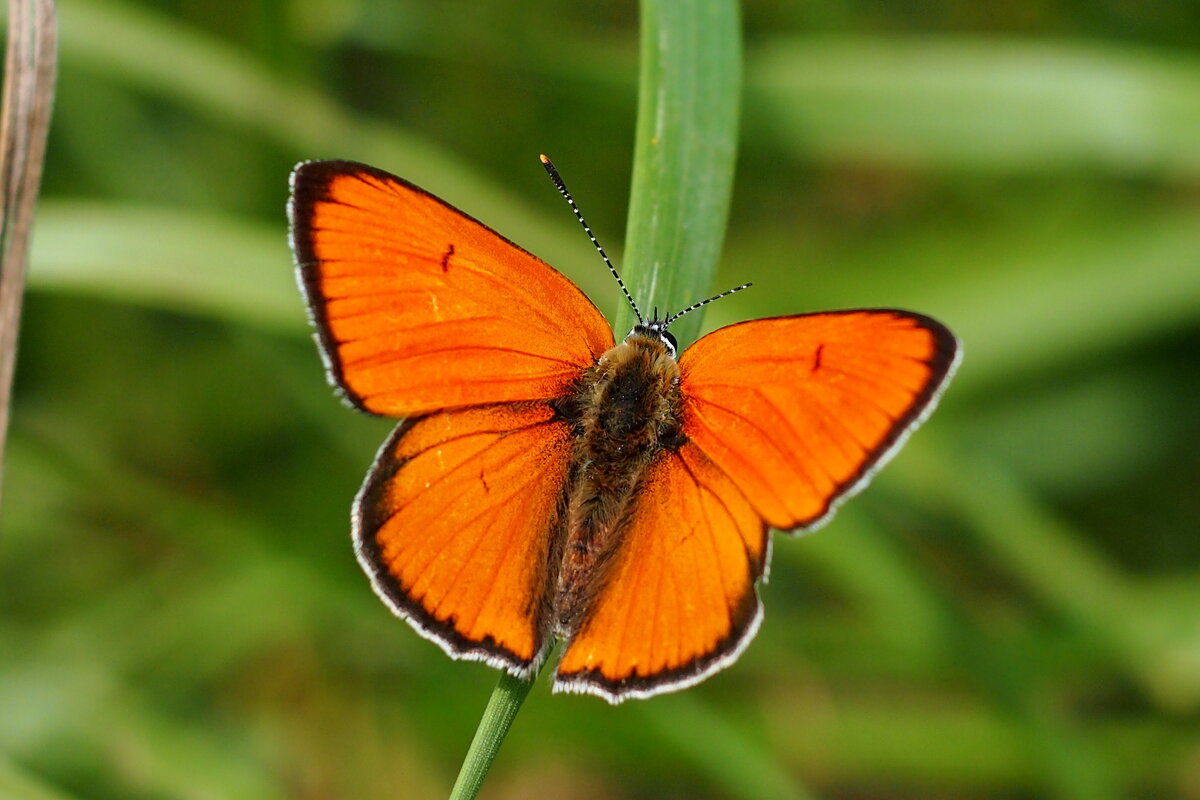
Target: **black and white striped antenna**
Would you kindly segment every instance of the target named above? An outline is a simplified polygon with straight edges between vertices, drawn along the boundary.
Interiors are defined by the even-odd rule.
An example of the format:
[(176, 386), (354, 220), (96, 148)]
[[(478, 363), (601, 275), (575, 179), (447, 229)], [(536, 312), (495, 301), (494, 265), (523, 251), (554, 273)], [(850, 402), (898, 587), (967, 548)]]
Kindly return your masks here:
[[(594, 235), (557, 170), (547, 155), (541, 154), (540, 160), (556, 187), (566, 200), (594, 246), (608, 267), (638, 319), (639, 324), (644, 325), (645, 321), (637, 305), (617, 271)], [(745, 283), (694, 304), (668, 317), (659, 324), (663, 330), (677, 319), (714, 301), (750, 287), (752, 283)], [(657, 307), (654, 312), (654, 322), (658, 321)]]
[(753, 284), (748, 282), (720, 293), (702, 301), (695, 303), (688, 307), (668, 317), (663, 323), (664, 327), (668, 326), (673, 322), (689, 312), (696, 310), (714, 301), (725, 297), (750, 287)]
[(615, 278), (625, 297), (637, 316), (639, 323), (645, 323), (638, 307), (614, 266), (599, 243), (565, 185), (560, 175), (548, 156), (541, 154), (540, 159), (544, 167), (557, 188), (566, 200), (591, 241)]

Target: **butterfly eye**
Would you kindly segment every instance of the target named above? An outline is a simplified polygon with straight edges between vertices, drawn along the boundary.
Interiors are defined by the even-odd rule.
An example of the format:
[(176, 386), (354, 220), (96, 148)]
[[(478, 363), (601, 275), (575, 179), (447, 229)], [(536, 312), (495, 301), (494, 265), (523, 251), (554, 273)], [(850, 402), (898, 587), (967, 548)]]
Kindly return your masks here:
[(667, 344), (673, 357), (678, 353), (678, 344), (676, 338), (668, 331), (664, 330), (660, 332), (662, 337)]
[(661, 321), (655, 320), (649, 323), (640, 323), (631, 330), (627, 337), (639, 336), (663, 342), (669, 350), (671, 356), (675, 357), (678, 351), (677, 339), (664, 327)]

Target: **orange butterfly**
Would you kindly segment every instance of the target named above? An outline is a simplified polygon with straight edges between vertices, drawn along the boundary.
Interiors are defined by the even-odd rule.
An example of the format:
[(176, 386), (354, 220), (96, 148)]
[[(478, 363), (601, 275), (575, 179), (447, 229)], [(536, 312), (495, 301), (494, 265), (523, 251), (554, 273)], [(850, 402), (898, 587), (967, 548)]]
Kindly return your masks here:
[[(680, 315), (640, 322), (618, 345), (602, 314), (572, 282), (544, 262), (458, 210), (402, 179), (359, 163), (321, 161), (300, 164), (291, 176), (291, 242), (329, 377), (351, 404), (370, 413), (404, 419), (379, 452), (352, 509), (353, 535), (358, 558), (385, 604), (454, 658), (478, 660), (525, 678), (535, 673), (558, 637), (563, 643), (553, 690), (597, 694), (613, 703), (689, 686), (733, 662), (753, 637), (763, 614), (755, 587), (769, 560), (768, 529), (808, 530), (826, 521), (839, 503), (860, 489), (930, 411), (957, 361), (958, 343), (945, 326), (923, 315), (897, 310), (838, 311), (758, 320), (728, 326), (701, 338), (679, 356), (668, 325)], [(549, 162), (544, 163), (582, 223), (582, 217)]]

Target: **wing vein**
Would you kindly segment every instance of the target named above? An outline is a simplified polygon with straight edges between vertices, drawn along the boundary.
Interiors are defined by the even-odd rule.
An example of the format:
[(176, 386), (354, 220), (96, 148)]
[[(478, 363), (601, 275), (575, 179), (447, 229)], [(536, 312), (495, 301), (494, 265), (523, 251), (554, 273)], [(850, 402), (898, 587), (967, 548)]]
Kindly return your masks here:
[[(455, 533), (446, 539), (441, 548), (433, 551), (433, 555), (425, 561), (415, 572), (419, 573), (435, 568), (436, 562), (440, 560), (453, 543), (457, 541), (467, 531), (471, 530), (474, 524), (491, 511), (491, 507), (485, 507), (466, 519)], [(484, 537), (481, 531), (455, 576), (455, 582), (484, 541)], [(509, 491), (505, 499), (511, 499), (536, 481), (537, 474), (530, 470), (532, 478)], [(458, 472), (473, 460), (469, 458), (455, 468), (450, 472)], [(445, 599), (439, 600), (438, 609)], [(436, 608), (430, 612), (436, 616)]]

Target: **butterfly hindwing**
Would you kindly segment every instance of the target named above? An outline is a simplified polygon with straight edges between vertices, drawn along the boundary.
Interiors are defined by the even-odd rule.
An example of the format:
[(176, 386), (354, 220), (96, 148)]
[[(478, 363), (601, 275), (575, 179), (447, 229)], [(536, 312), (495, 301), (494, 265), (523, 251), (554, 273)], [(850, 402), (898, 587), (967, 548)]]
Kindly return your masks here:
[(826, 520), (839, 501), (862, 487), (870, 476), (929, 413), (958, 358), (957, 341), (943, 325), (923, 315), (893, 310), (854, 310), (757, 320), (724, 327), (702, 338), (686, 350), (680, 359), (685, 435), (730, 477), (766, 522), (782, 531), (813, 527)]
[(752, 637), (762, 613), (754, 585), (765, 565), (768, 547), (766, 526), (728, 477), (693, 444), (674, 450), (663, 450), (652, 464), (631, 513), (620, 552), (586, 619), (566, 644), (557, 671), (554, 690), (597, 694), (615, 703), (627, 697), (644, 697), (693, 684), (732, 661)]
[(563, 487), (572, 448), (568, 428), (545, 403), (517, 403), (440, 412), (403, 422), (382, 448), (354, 507), (353, 520), (357, 555), (380, 597), (422, 635), (435, 641), (452, 657), (484, 661), (524, 676), (535, 670), (548, 645), (547, 574), (559, 522)]
[(316, 324), (320, 344), (332, 380), (353, 404), (372, 413), (401, 417), (452, 407), (553, 398), (613, 344), (612, 334), (599, 311), (571, 281), (542, 261), (456, 209), (398, 177), (364, 165), (342, 161), (314, 161), (299, 165), (292, 175), (291, 236), (300, 281)]

